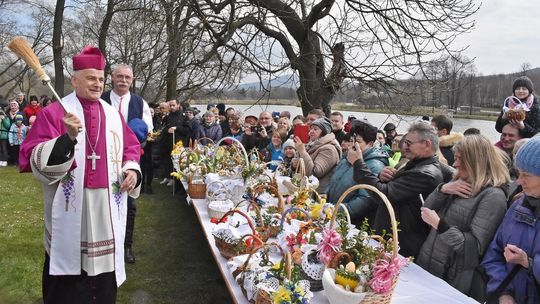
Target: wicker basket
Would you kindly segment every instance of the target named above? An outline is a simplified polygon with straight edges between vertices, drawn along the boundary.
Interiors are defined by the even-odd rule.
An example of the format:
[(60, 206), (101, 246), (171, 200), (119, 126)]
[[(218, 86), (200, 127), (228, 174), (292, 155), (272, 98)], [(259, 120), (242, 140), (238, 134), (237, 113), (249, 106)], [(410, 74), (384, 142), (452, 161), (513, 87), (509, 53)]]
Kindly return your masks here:
[[(399, 273), (393, 279), (391, 288), (389, 292), (384, 294), (380, 294), (373, 292), (355, 293), (343, 290), (339, 288), (334, 284), (333, 277), (331, 277), (331, 272), (327, 269), (324, 274), (322, 282), (327, 295), (328, 299), (331, 304), (354, 304), (360, 303), (367, 304), (385, 304), (391, 302), (393, 292), (397, 283)], [(372, 191), (380, 197), (388, 210), (390, 216), (392, 231), (392, 260), (398, 257), (398, 241), (397, 224), (393, 208), (387, 197), (376, 188), (370, 185), (360, 184), (359, 185), (355, 185), (346, 190), (339, 198), (330, 223), (330, 228), (333, 227), (339, 208), (339, 206), (350, 193), (359, 189), (364, 189)], [(378, 236), (373, 236), (373, 238), (378, 238)]]
[[(226, 212), (234, 208), (234, 204), (232, 200), (231, 201), (232, 196), (230, 192), (222, 181), (217, 180), (207, 184), (206, 189), (207, 209), (208, 213), (211, 218), (219, 219), (224, 216)], [(214, 183), (220, 185), (221, 187), (212, 191)], [(231, 207), (227, 209), (223, 208), (214, 208), (225, 205), (229, 206)], [(220, 195), (224, 193), (226, 195), (223, 197)]]
[[(290, 254), (285, 254), (282, 248), (278, 244), (274, 243), (269, 243), (259, 247), (253, 250), (249, 255), (243, 265), (238, 268), (234, 273), (233, 271), (233, 276), (240, 274), (239, 284), (241, 288), (242, 292), (247, 299), (248, 297), (247, 292), (244, 287), (244, 270), (248, 267), (250, 259), (255, 253), (261, 249), (265, 249), (269, 248), (273, 246), (277, 247), (285, 261), (285, 271), (286, 277), (289, 281), (291, 277), (291, 269), (292, 265), (291, 258)], [(257, 304), (273, 304), (271, 295), (267, 292), (260, 289), (256, 291), (254, 298), (250, 302)]]
[(246, 218), (248, 224), (252, 231), (252, 234), (247, 234), (241, 237), (240, 242), (242, 242), (248, 237), (252, 237), (253, 239), (251, 246), (246, 246), (241, 250), (237, 247), (218, 238), (214, 237), (215, 243), (221, 255), (227, 259), (243, 254), (251, 253), (256, 247), (257, 243), (262, 244), (264, 243), (260, 238), (251, 220), (251, 218), (241, 211), (236, 209), (226, 212), (224, 215), (219, 221), (218, 223), (225, 222), (227, 216), (232, 214), (237, 213)]
[(188, 184), (188, 192), (189, 196), (193, 199), (205, 199), (206, 195), (206, 184), (204, 183), (193, 183), (193, 181), (189, 181)]
[(259, 184), (255, 186), (254, 186), (252, 191), (253, 195), (253, 200), (256, 201), (257, 197), (263, 193), (266, 192), (270, 192), (270, 193), (275, 195), (278, 200), (278, 206), (277, 204), (278, 211), (279, 213), (283, 213), (284, 209), (284, 202), (283, 198), (280, 194), (278, 189), (275, 185), (269, 184)]
[(264, 223), (264, 219), (261, 211), (259, 206), (258, 205), (255, 201), (251, 201), (247, 209), (248, 211), (253, 210), (254, 210), (257, 217), (259, 221), (260, 225), (256, 227), (256, 229), (259, 233), (260, 238), (265, 242), (270, 238), (273, 237), (277, 236), (280, 230), (280, 226), (265, 226)]
[(307, 187), (307, 182), (304, 181), (306, 176), (305, 161), (301, 158), (299, 158), (298, 164), (296, 168), (295, 172), (293, 176), (300, 179), (301, 180), (300, 185), (300, 187), (294, 185), (291, 181), (287, 180), (284, 181), (283, 184), (289, 191), (289, 193), (293, 193), (298, 190)]

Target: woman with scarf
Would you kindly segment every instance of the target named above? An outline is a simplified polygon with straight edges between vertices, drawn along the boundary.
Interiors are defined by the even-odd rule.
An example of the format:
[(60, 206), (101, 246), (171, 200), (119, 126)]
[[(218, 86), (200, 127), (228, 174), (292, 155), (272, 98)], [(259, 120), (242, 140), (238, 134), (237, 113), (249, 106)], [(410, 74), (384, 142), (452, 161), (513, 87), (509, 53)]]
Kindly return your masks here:
[(540, 177), (540, 138), (535, 137), (525, 144), (519, 149), (515, 158), (515, 165), (519, 172), (518, 184), (522, 186), (524, 192), (514, 200), (498, 229), (496, 234), (487, 251), (482, 263), (489, 278), (487, 287), (488, 299), (500, 303), (539, 303), (540, 299)]
[(454, 146), (455, 156), (454, 166), (456, 170), (453, 180), (438, 187), (427, 197), (425, 204), (421, 209), (422, 220), (431, 226), (430, 232), (421, 248), (416, 263), (432, 274), (441, 278), (457, 289), (469, 296), (481, 300), (485, 284), (475, 271), (490, 243), (506, 211), (506, 188), (509, 181), (509, 175), (505, 162), (503, 154), (495, 148), (487, 137), (480, 135), (473, 135), (465, 137)]
[[(526, 76), (522, 76), (514, 80), (512, 88), (513, 95), (506, 99), (505, 103), (501, 112), (496, 122), (495, 128), (500, 133), (502, 133), (502, 128), (508, 123), (515, 125), (520, 131), (523, 137), (528, 138), (532, 137), (540, 131), (540, 106), (535, 95), (533, 96), (534, 86), (531, 80)], [(520, 108), (525, 111), (525, 116), (524, 120), (515, 119), (510, 113), (509, 109), (518, 109)]]
[[(313, 175), (319, 179), (319, 186), (316, 190), (320, 193), (326, 193), (328, 185), (335, 169), (341, 157), (342, 150), (340, 145), (332, 132), (332, 125), (330, 120), (326, 117), (321, 117), (312, 123), (309, 130), (309, 143), (305, 145), (297, 135), (294, 139), (295, 147), (298, 153), (299, 157), (303, 159), (305, 164), (305, 171), (307, 176)], [(298, 164), (298, 159), (293, 159), (292, 164), (294, 169)]]

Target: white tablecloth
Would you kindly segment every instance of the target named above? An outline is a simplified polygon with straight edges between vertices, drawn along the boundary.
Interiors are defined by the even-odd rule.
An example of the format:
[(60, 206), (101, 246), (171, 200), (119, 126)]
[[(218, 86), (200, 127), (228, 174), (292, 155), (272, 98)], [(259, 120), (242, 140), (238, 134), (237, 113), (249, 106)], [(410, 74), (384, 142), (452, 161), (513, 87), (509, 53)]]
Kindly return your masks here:
[[(432, 275), (414, 263), (411, 263), (401, 271), (398, 282), (393, 294), (392, 303), (408, 303), (413, 304), (422, 303), (431, 304), (435, 303), (439, 304), (460, 303), (478, 303), (473, 299), (466, 296), (442, 280)], [(188, 195), (188, 202), (192, 203), (194, 207), (217, 264), (229, 290), (236, 303), (249, 303), (242, 293), (241, 289), (232, 276), (227, 266), (227, 260), (221, 256), (215, 244), (212, 234), (213, 223), (211, 223), (207, 211), (206, 204), (206, 200), (202, 199), (191, 200)], [(313, 303), (329, 303), (324, 291), (314, 292), (314, 296)], [(188, 185), (184, 185), (186, 189)]]

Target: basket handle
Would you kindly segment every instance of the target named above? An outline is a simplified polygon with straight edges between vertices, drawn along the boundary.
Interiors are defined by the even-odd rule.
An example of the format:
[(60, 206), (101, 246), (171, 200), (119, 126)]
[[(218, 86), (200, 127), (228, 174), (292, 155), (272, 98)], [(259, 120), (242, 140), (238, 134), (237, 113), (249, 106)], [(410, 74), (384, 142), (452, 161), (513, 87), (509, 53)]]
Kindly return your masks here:
[(309, 219), (310, 217), (308, 213), (304, 209), (293, 207), (292, 207), (288, 209), (283, 213), (280, 224), (280, 231), (284, 230), (283, 229), (284, 222), (286, 218), (286, 216), (290, 213), (294, 211), (298, 211), (303, 213)]
[(283, 198), (279, 193), (279, 191), (275, 186), (271, 185), (263, 184), (259, 184), (253, 188), (253, 192), (257, 194), (254, 199), (264, 192), (265, 191), (258, 191), (261, 190), (265, 190), (273, 192), (273, 193), (278, 199), (278, 212), (281, 213), (284, 211), (284, 202)]
[(224, 137), (215, 143), (215, 147), (218, 147), (221, 143), (221, 142), (225, 140), (225, 139), (230, 140), (237, 144), (237, 145), (231, 145), (238, 149), (238, 147), (236, 146), (239, 146), (242, 153), (244, 157), (245, 165), (247, 168), (249, 165), (249, 158), (244, 146), (240, 141), (233, 137)]
[(242, 216), (246, 219), (251, 230), (253, 235), (257, 235), (258, 237), (258, 234), (256, 230), (250, 217), (243, 212), (237, 209), (232, 209), (234, 210), (230, 210), (223, 215), (223, 217), (217, 222), (220, 223), (225, 222), (225, 218), (229, 215), (236, 213), (240, 214)]
[(215, 180), (205, 186), (207, 187), (207, 197), (208, 195), (208, 191), (210, 191), (210, 186), (214, 184), (220, 184), (222, 186), (221, 189), (224, 189), (227, 194), (229, 199), (233, 196), (232, 195), (229, 190), (224, 183), (220, 180)]
[[(210, 141), (212, 146), (215, 145), (214, 139), (213, 141), (211, 138), (207, 137), (201, 137), (195, 140), (195, 145), (197, 145), (201, 140), (205, 140)], [(207, 145), (203, 145), (203, 146), (207, 146), (208, 144)]]
[(353, 260), (350, 254), (346, 252), (342, 251), (337, 253), (336, 253), (328, 265), (329, 268), (337, 269), (338, 265), (339, 267), (339, 263), (344, 257), (347, 261), (347, 263)]
[(261, 212), (260, 208), (256, 202), (254, 201), (250, 201), (249, 205), (248, 205), (247, 209), (248, 213), (250, 210), (255, 210), (256, 216), (258, 217), (261, 224), (261, 227), (264, 227), (264, 221)]
[(274, 246), (278, 248), (280, 252), (282, 257), (286, 257), (285, 256), (284, 252), (280, 245), (274, 242), (270, 243), (264, 244), (263, 245), (256, 248), (251, 251), (248, 256), (242, 267), (242, 276), (244, 272), (244, 271), (247, 267), (252, 256), (262, 248), (269, 248), (272, 246)]
[(365, 184), (360, 184), (349, 187), (340, 197), (335, 205), (334, 212), (330, 221), (330, 229), (332, 229), (338, 212), (339, 208), (338, 208), (347, 196), (352, 192), (360, 189), (364, 189), (369, 190), (377, 194), (382, 200), (384, 204), (387, 209), (391, 220), (392, 238), (393, 245), (392, 252), (392, 257), (394, 260), (397, 256), (398, 246), (398, 235), (397, 224), (394, 210), (391, 204), (386, 195), (373, 186)]
[(306, 175), (305, 162), (303, 158), (300, 157), (298, 163), (297, 168), (296, 166), (295, 174), (299, 174), (302, 180)]
[(264, 244), (264, 241), (261, 240), (258, 236), (259, 235), (253, 234), (245, 234), (247, 235), (243, 235), (239, 240), (241, 242), (248, 237), (252, 237), (253, 239), (253, 241), (249, 249), (249, 253), (250, 252), (257, 249), (259, 247), (256, 247), (256, 241), (260, 243), (258, 244)]

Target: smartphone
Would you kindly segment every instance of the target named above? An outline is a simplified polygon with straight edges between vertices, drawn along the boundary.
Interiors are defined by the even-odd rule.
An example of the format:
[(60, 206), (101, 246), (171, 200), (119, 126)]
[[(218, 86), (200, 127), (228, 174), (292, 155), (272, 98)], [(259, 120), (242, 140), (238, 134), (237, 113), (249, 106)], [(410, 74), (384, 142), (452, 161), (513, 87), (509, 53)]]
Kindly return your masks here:
[(293, 129), (293, 133), (295, 137), (298, 136), (304, 144), (309, 142), (309, 127), (310, 126), (297, 124), (298, 125), (294, 125)]

